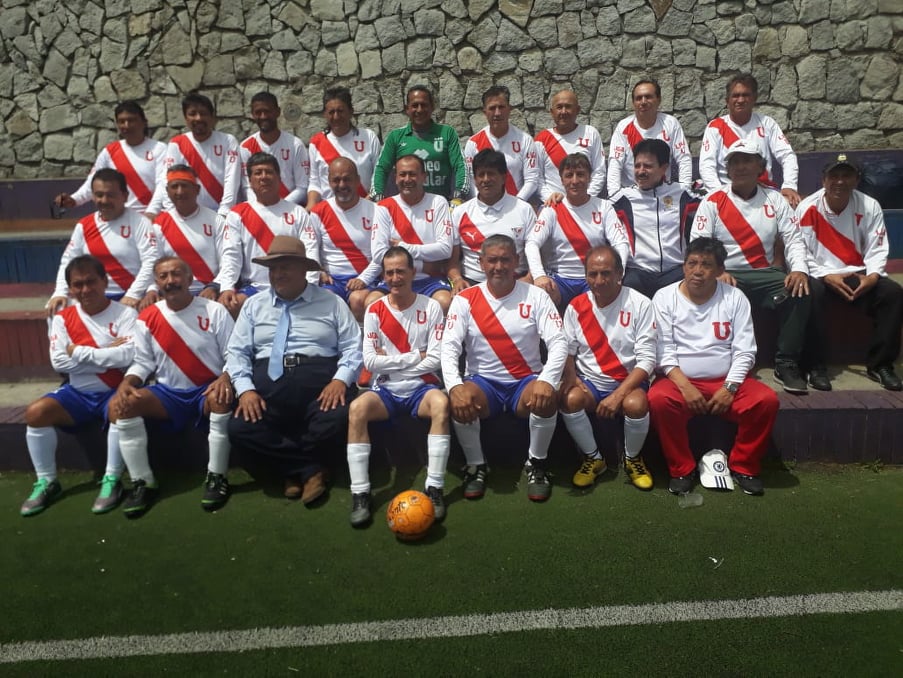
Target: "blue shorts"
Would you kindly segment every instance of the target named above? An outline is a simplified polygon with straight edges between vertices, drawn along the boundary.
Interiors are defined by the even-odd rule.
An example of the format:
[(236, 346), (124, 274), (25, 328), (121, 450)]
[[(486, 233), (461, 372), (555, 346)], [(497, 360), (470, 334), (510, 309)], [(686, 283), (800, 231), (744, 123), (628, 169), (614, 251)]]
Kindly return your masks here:
[(251, 297), (259, 292), (259, 289), (248, 283), (247, 285), (240, 287), (236, 290), (238, 293), (246, 295), (247, 297)]
[[(414, 292), (429, 297), (438, 291), (446, 291), (451, 292), (451, 287), (447, 279), (431, 277), (426, 277), (421, 279), (413, 281), (412, 286)], [(387, 294), (389, 293), (389, 289), (385, 282), (380, 282), (375, 289)]]
[(67, 382), (52, 392), (44, 396), (56, 400), (71, 417), (75, 423), (73, 427), (60, 427), (64, 430), (69, 430), (89, 422), (99, 420), (107, 423), (107, 405), (115, 390), (96, 392), (80, 391)]
[(434, 384), (429, 384), (425, 383), (412, 394), (406, 397), (400, 397), (393, 394), (387, 388), (377, 386), (372, 389), (374, 393), (379, 396), (387, 411), (390, 419), (394, 419), (405, 413), (414, 418), (418, 418), (418, 410), (421, 402), (425, 395), (431, 390), (439, 388)]
[[(587, 387), (594, 398), (596, 404), (597, 404), (610, 395), (614, 391), (601, 391), (590, 381), (583, 376), (578, 374), (578, 377), (583, 384)], [(640, 388), (648, 392), (649, 386), (649, 381), (645, 381), (640, 384)]]
[(204, 411), (206, 385), (191, 389), (175, 389), (159, 384), (153, 384), (146, 387), (159, 399), (167, 412), (169, 420), (163, 423), (163, 427), (172, 431), (180, 431), (190, 425), (201, 429), (206, 422)]
[(489, 405), (489, 416), (495, 416), (506, 411), (514, 413), (523, 391), (529, 383), (535, 380), (538, 375), (530, 375), (518, 381), (507, 383), (489, 380), (479, 375), (473, 375), (465, 378), (465, 381), (470, 381), (477, 385), (486, 395)]
[[(350, 294), (346, 288), (347, 283), (352, 280), (360, 276), (354, 275), (349, 275), (345, 276), (339, 275), (332, 275), (333, 282), (329, 284), (321, 284), (320, 287), (328, 290), (334, 293), (348, 303)], [(367, 285), (365, 289), (372, 291), (376, 289), (375, 284)]]
[(561, 307), (564, 308), (569, 304), (571, 300), (583, 293), (589, 291), (589, 286), (584, 278), (575, 279), (562, 277), (557, 274), (551, 274), (550, 277), (555, 281), (561, 295)]

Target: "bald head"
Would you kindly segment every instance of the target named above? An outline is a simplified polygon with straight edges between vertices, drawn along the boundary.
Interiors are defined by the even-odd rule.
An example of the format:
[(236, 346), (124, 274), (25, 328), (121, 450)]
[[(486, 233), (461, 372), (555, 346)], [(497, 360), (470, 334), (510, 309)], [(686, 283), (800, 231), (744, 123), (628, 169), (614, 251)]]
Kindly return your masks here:
[(335, 197), (336, 203), (344, 209), (348, 209), (354, 207), (360, 199), (359, 191), (360, 181), (356, 164), (350, 159), (343, 157), (338, 157), (329, 163), (328, 174), (328, 179), (330, 187)]
[(577, 117), (580, 112), (580, 108), (575, 91), (569, 90), (561, 90), (552, 96), (550, 103), (550, 112), (557, 132), (561, 134), (566, 134), (574, 130), (577, 126)]

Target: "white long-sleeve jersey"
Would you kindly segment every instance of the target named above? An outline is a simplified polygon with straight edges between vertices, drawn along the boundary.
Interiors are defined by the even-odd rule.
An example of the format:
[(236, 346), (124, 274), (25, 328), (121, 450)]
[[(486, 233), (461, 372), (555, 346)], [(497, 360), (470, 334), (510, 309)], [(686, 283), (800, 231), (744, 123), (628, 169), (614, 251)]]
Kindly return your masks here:
[(824, 198), (824, 188), (799, 203), (796, 213), (800, 221), (800, 229), (807, 248), (807, 261), (811, 275), (821, 278), (829, 274), (840, 273), (847, 274), (865, 271), (867, 275), (874, 273), (885, 277), (889, 248), (883, 212), (879, 202), (855, 189), (845, 209), (839, 214), (832, 213)]
[(635, 368), (643, 369), (651, 377), (656, 363), (656, 335), (655, 316), (651, 301), (639, 292), (623, 286), (618, 296), (608, 305), (600, 308), (591, 292), (587, 292), (574, 298), (564, 312), (564, 329), (568, 342), (568, 353), (574, 356), (578, 373), (603, 392), (614, 391)]
[(560, 179), (559, 166), (566, 156), (573, 153), (581, 153), (588, 156), (592, 170), (589, 189), (589, 194), (593, 196), (601, 195), (606, 186), (606, 164), (602, 139), (595, 127), (579, 123), (576, 128), (563, 136), (550, 127), (536, 135), (537, 158), (543, 174), (543, 181), (540, 191), (541, 198), (546, 201), (552, 193), (564, 193), (565, 191)]
[(614, 208), (624, 226), (630, 249), (630, 258), (623, 263), (627, 266), (646, 271), (662, 272), (683, 264), (684, 244), (692, 227), (701, 200), (688, 192), (679, 184), (664, 183), (650, 190), (643, 190), (636, 186), (626, 187), (612, 197)]
[(328, 167), (331, 161), (339, 157), (349, 158), (355, 163), (360, 180), (362, 197), (366, 197), (372, 185), (373, 173), (383, 147), (377, 136), (372, 130), (364, 128), (353, 128), (340, 138), (332, 132), (319, 132), (312, 137), (309, 146), (310, 168), (310, 181), (309, 190), (318, 192), (323, 200), (334, 196), (328, 180)]
[[(238, 201), (241, 187), (241, 162), (238, 141), (234, 136), (216, 130), (203, 142), (197, 142), (191, 132), (175, 136), (168, 144), (166, 156), (166, 169), (180, 163), (190, 166), (197, 174), (201, 188), (198, 198), (198, 202), (224, 217)], [(158, 213), (163, 209), (169, 209), (174, 206), (166, 193), (166, 184), (165, 180), (158, 184), (149, 212)]]
[(749, 300), (739, 289), (718, 281), (715, 293), (705, 304), (698, 305), (689, 300), (680, 290), (681, 281), (660, 289), (653, 298), (657, 330), (657, 365), (666, 375), (677, 366), (690, 379), (708, 379), (723, 378), (727, 381), (739, 383), (743, 381), (753, 366), (757, 350)]
[(629, 252), (627, 237), (623, 226), (610, 201), (601, 198), (591, 197), (585, 204), (575, 207), (566, 198), (553, 206), (543, 208), (538, 217), (534, 228), (528, 232), (525, 242), (525, 253), (533, 279), (553, 273), (565, 278), (582, 279), (586, 276), (584, 264), (587, 252), (594, 246), (609, 244), (619, 253), (622, 262), (626, 261)]
[(135, 376), (144, 381), (153, 373), (157, 382), (170, 388), (184, 390), (207, 385), (222, 374), (225, 361), (226, 347), (234, 325), (233, 319), (222, 304), (200, 297), (194, 297), (188, 306), (177, 312), (170, 309), (165, 300), (156, 303), (140, 313), (136, 322), (135, 340), (136, 350), (134, 361), (127, 371), (125, 376)]
[[(112, 300), (107, 308), (93, 316), (86, 313), (79, 303), (68, 307), (53, 316), (50, 338), (50, 361), (55, 371), (69, 375), (69, 383), (80, 392), (104, 392), (117, 387), (134, 358), (135, 346), (133, 339), (137, 314), (135, 310)], [(126, 342), (116, 346), (110, 345), (120, 337), (127, 338)], [(75, 344), (71, 357), (67, 349), (70, 344)]]
[(748, 270), (773, 266), (775, 242), (779, 233), (785, 245), (785, 257), (791, 271), (809, 273), (806, 261), (806, 247), (799, 229), (799, 220), (779, 191), (759, 186), (751, 199), (745, 200), (734, 194), (729, 184), (707, 196), (698, 208), (689, 240), (705, 236), (718, 238), (725, 245), (728, 255), (725, 265), (727, 269)]
[[(442, 371), (445, 384), (448, 391), (463, 382), (458, 363), (462, 349), (466, 351), (466, 375), (479, 375), (493, 381), (510, 384), (533, 374), (538, 374), (538, 378), (558, 389), (567, 355), (567, 341), (563, 331), (561, 316), (547, 293), (540, 288), (516, 281), (514, 290), (505, 297), (495, 298), (484, 283), (466, 289), (454, 297), (447, 315), (441, 350)], [(545, 365), (540, 361), (540, 338), (547, 345), (547, 359)]]
[(452, 214), (453, 244), (461, 248), (463, 275), (471, 280), (480, 282), (485, 280), (485, 275), (480, 267), (479, 260), (480, 249), (485, 239), (493, 235), (507, 235), (515, 241), (517, 251), (518, 265), (517, 271), (520, 275), (528, 269), (524, 251), (525, 237), (535, 227), (536, 215), (531, 206), (524, 201), (506, 193), (493, 205), (486, 205), (477, 198), (473, 198), (456, 208)]
[(384, 255), (392, 240), (400, 240), (399, 245), (409, 251), (415, 263), (416, 279), (422, 279), (428, 277), (423, 271), (423, 263), (448, 260), (453, 248), (452, 224), (447, 201), (442, 196), (426, 192), (418, 204), (410, 205), (399, 195), (384, 199), (377, 204), (384, 209), (377, 211), (376, 216), (377, 225), (373, 232), (371, 251), (373, 260), (381, 263)]
[(692, 184), (692, 157), (682, 127), (674, 116), (659, 112), (653, 125), (647, 129), (642, 128), (633, 114), (618, 123), (610, 139), (607, 175), (608, 196), (614, 196), (622, 187), (629, 187), (635, 184), (633, 148), (644, 139), (660, 139), (667, 143), (671, 151), (671, 168), (677, 169), (679, 184), (685, 189), (690, 189)]
[(113, 141), (101, 150), (85, 181), (71, 196), (78, 206), (92, 201), (92, 178), (99, 169), (114, 168), (125, 176), (128, 188), (126, 207), (141, 212), (145, 211), (151, 203), (158, 184), (165, 183), (165, 167), (166, 145), (146, 136), (138, 146), (131, 146), (123, 140)]
[(279, 164), (280, 172), (280, 183), (279, 192), (280, 198), (299, 204), (306, 202), (310, 173), (310, 162), (307, 149), (301, 139), (283, 130), (278, 139), (272, 144), (267, 144), (260, 136), (260, 132), (255, 133), (241, 142), (239, 149), (241, 160), (241, 176), (242, 186), (248, 199), (252, 199), (246, 167), (248, 159), (255, 153), (264, 152), (273, 155)]
[(740, 139), (756, 136), (766, 148), (766, 166), (763, 181), (773, 183), (772, 167), (774, 159), (781, 165), (783, 176), (782, 188), (797, 190), (799, 172), (797, 158), (788, 140), (773, 118), (753, 112), (750, 120), (744, 125), (738, 125), (732, 121), (729, 115), (722, 116), (711, 121), (705, 129), (699, 157), (699, 173), (706, 189), (711, 192), (729, 183), (725, 155), (731, 144)]
[(73, 258), (86, 254), (94, 255), (103, 263), (109, 278), (107, 293), (111, 295), (119, 294), (140, 300), (147, 291), (153, 280), (153, 266), (158, 257), (158, 247), (152, 226), (146, 218), (127, 207), (122, 215), (110, 222), (104, 221), (97, 211), (83, 218), (76, 224), (69, 242), (63, 252), (57, 274), (53, 296), (67, 296), (68, 288), (65, 278), (65, 268)]
[(318, 261), (329, 275), (352, 276), (359, 278), (369, 285), (378, 279), (382, 271), (382, 262), (371, 256), (373, 233), (380, 221), (385, 221), (388, 217), (378, 214), (386, 209), (366, 199), (360, 199), (355, 206), (347, 210), (340, 208), (333, 197), (317, 203), (310, 212), (312, 228), (302, 234), (308, 256)]
[[(440, 350), (445, 318), (438, 302), (418, 293), (413, 304), (404, 310), (399, 310), (390, 305), (388, 297), (382, 297), (368, 306), (363, 321), (363, 354), (364, 366), (374, 374), (376, 385), (400, 397), (408, 397), (424, 384), (439, 384), (437, 374), (440, 367)], [(381, 355), (376, 352), (381, 349), (385, 354)]]
[(473, 158), (480, 150), (491, 149), (502, 152), (505, 156), (508, 171), (506, 177), (506, 192), (524, 200), (529, 200), (531, 196), (539, 190), (542, 182), (542, 173), (537, 161), (537, 154), (534, 141), (527, 133), (511, 124), (507, 132), (503, 137), (494, 137), (487, 126), (468, 140), (465, 145), (463, 153), (468, 172), (471, 194), (475, 196), (477, 192), (471, 166)]
[(236, 284), (251, 285), (259, 291), (269, 289), (268, 269), (252, 262), (253, 258), (266, 255), (274, 237), (278, 235), (286, 235), (304, 240), (304, 232), (312, 232), (311, 220), (305, 209), (296, 203), (281, 200), (268, 206), (255, 201), (242, 202), (231, 210), (225, 220), (225, 229), (228, 235), (222, 256), (219, 277), (229, 287)]
[(232, 287), (236, 281), (225, 280), (220, 274), (223, 253), (228, 243), (228, 232), (224, 222), (213, 210), (200, 206), (193, 214), (184, 217), (174, 208), (160, 213), (154, 221), (153, 227), (161, 256), (177, 256), (187, 263), (191, 269), (193, 277), (190, 290), (197, 295), (208, 283), (218, 283), (223, 290)]

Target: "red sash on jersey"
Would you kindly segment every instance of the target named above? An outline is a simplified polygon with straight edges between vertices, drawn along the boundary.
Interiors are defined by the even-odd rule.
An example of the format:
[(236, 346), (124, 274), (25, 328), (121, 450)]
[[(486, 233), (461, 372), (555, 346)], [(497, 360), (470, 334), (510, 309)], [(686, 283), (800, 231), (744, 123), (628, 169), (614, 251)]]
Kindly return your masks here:
[(389, 198), (377, 203), (388, 210), (394, 226), (400, 237), (401, 241), (410, 244), (422, 245), (423, 241), (417, 233), (407, 215), (398, 201), (394, 198)]
[[(342, 157), (338, 151), (330, 141), (324, 132), (321, 131), (313, 136), (310, 143), (317, 149), (327, 166), (337, 158)], [(359, 182), (358, 189), (358, 193), (360, 197), (367, 198), (368, 194), (365, 188)]]
[[(252, 136), (242, 142), (241, 146), (249, 151), (253, 154), (264, 152), (256, 138)], [(289, 195), (290, 191), (280, 177), (279, 196), (284, 199)]]
[(215, 177), (199, 154), (194, 144), (185, 134), (173, 137), (172, 142), (176, 144), (188, 165), (192, 167), (195, 171), (204, 188), (217, 204), (221, 203), (224, 189), (222, 183)]
[(556, 214), (558, 224), (582, 263), (585, 263), (585, 259), (586, 255), (591, 248), (591, 244), (570, 211), (565, 205), (563, 201), (554, 205), (553, 208)]
[(136, 279), (111, 253), (100, 232), (96, 222), (96, 214), (92, 213), (81, 221), (87, 248), (90, 253), (102, 261), (107, 272), (125, 293)]
[[(482, 130), (471, 138), (479, 151), (486, 150), (486, 149), (495, 150), (494, 149), (485, 130)], [(506, 192), (512, 195), (516, 196), (519, 190), (509, 169), (506, 173), (505, 186)]]
[(138, 316), (143, 321), (158, 344), (181, 371), (197, 386), (202, 386), (214, 381), (217, 377), (196, 355), (163, 315), (158, 306), (154, 305), (147, 308)]
[(625, 380), (628, 376), (628, 372), (611, 346), (607, 337), (596, 316), (594, 303), (587, 294), (582, 294), (574, 299), (571, 303), (577, 313), (577, 317), (586, 340), (595, 357), (597, 363), (604, 374), (619, 382)]
[(461, 293), (470, 301), (471, 315), (480, 332), (506, 369), (515, 379), (522, 379), (534, 373), (515, 343), (502, 326), (498, 318), (492, 310), (480, 287), (472, 287)]
[(865, 263), (861, 254), (856, 248), (855, 244), (844, 235), (836, 230), (833, 226), (818, 210), (813, 204), (803, 215), (799, 226), (812, 227), (817, 240), (836, 257), (847, 265), (864, 267)]
[(251, 236), (253, 237), (263, 252), (267, 253), (274, 237), (273, 233), (265, 221), (253, 208), (250, 203), (246, 202), (238, 205), (232, 209), (240, 216), (242, 223)]
[[(88, 329), (75, 306), (68, 306), (61, 313), (67, 333), (73, 344), (95, 348), (99, 348), (94, 338)], [(124, 372), (119, 369), (112, 368), (96, 375), (99, 379), (111, 389), (118, 387), (124, 377)]]
[(318, 215), (333, 243), (341, 250), (348, 260), (359, 274), (365, 270), (369, 263), (369, 258), (363, 254), (351, 238), (328, 202), (322, 201), (314, 207), (313, 212)]
[(631, 121), (624, 130), (624, 134), (627, 139), (632, 151), (639, 142), (643, 140), (644, 138), (635, 125), (635, 121)]
[[(402, 325), (387, 306), (387, 302), (383, 301), (372, 306), (369, 312), (377, 314), (380, 330), (396, 348), (399, 352), (403, 354), (411, 352), (410, 342), (407, 333)], [(429, 373), (421, 375), (421, 379), (426, 383), (431, 384), (438, 384), (438, 378), (434, 375)]]
[(712, 200), (716, 203), (719, 216), (725, 226), (739, 246), (749, 265), (754, 269), (766, 268), (770, 265), (760, 238), (725, 192), (716, 194), (717, 198)]
[(559, 168), (561, 163), (565, 158), (567, 154), (561, 145), (560, 140), (549, 130), (547, 129), (540, 132), (536, 137), (536, 141), (542, 144), (555, 167)]
[(479, 252), (485, 237), (479, 230), (470, 218), (466, 213), (462, 215), (459, 227), (459, 232), (460, 238), (472, 251)]
[[(716, 129), (722, 137), (722, 141), (725, 151), (735, 142), (739, 140), (739, 137), (723, 118), (718, 117), (709, 124)], [(758, 182), (771, 187), (776, 187), (776, 184), (773, 182), (768, 174), (767, 169), (763, 169), (762, 173), (758, 177)]]
[(106, 149), (114, 165), (118, 171), (124, 175), (128, 187), (138, 200), (145, 206), (149, 204), (154, 193), (148, 188), (132, 165), (120, 142), (116, 141), (107, 145)]
[(178, 256), (188, 264), (195, 278), (206, 285), (214, 280), (214, 275), (202, 257), (195, 249), (178, 224), (168, 212), (162, 212), (154, 221), (159, 225), (164, 236)]

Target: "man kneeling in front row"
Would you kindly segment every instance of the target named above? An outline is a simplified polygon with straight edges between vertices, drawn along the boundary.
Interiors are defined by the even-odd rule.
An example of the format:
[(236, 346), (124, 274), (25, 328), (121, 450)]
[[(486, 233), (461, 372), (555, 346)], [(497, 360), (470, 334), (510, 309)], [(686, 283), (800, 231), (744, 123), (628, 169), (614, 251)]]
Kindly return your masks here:
[(739, 290), (717, 279), (723, 272), (727, 252), (722, 243), (713, 238), (702, 237), (691, 241), (685, 251), (684, 280), (659, 290), (653, 299), (658, 332), (658, 366), (666, 376), (655, 381), (648, 394), (651, 414), (671, 476), (669, 491), (677, 495), (691, 491), (695, 485), (696, 462), (689, 446), (687, 423), (695, 415), (715, 414), (737, 424), (737, 435), (728, 462), (734, 480), (748, 494), (761, 496), (764, 487), (758, 475), (780, 403), (774, 390), (747, 376), (755, 361), (756, 346), (748, 298)]

